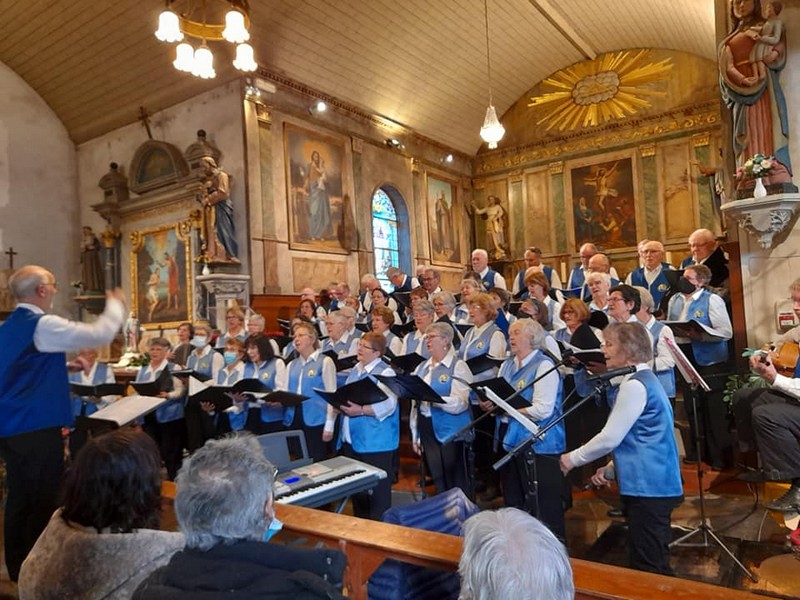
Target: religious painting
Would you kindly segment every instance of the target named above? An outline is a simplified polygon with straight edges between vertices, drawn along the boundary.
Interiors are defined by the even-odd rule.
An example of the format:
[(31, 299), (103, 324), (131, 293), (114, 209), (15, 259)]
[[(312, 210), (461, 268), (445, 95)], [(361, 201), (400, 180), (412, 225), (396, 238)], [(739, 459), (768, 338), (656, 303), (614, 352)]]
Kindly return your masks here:
[(634, 174), (632, 157), (629, 155), (609, 160), (593, 158), (589, 163), (576, 164), (570, 169), (567, 181), (571, 210), (574, 248), (577, 253), (582, 244), (591, 242), (606, 250), (636, 246), (637, 242)]
[(351, 209), (347, 187), (345, 140), (298, 127), (287, 123), (284, 132), (284, 139), (290, 243), (292, 249), (344, 254), (348, 253), (352, 233), (347, 230), (353, 227), (353, 219), (347, 213)]
[(462, 266), (460, 245), (462, 212), (460, 200), (457, 195), (455, 183), (428, 174), (426, 178), (426, 188), (431, 254), (431, 264)]
[(176, 225), (140, 231), (131, 232), (131, 283), (132, 309), (143, 326), (147, 329), (172, 328), (191, 319), (192, 308), (191, 252), (189, 243), (190, 225), (187, 221)]

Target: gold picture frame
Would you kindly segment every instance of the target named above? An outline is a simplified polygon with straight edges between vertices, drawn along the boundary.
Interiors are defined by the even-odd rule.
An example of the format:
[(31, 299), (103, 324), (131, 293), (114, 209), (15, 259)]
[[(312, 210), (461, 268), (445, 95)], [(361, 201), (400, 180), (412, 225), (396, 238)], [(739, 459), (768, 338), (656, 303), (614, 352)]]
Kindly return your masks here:
[(176, 224), (135, 231), (130, 234), (131, 246), (130, 266), (131, 278), (131, 305), (134, 313), (144, 328), (149, 330), (176, 327), (183, 322), (190, 321), (193, 314), (193, 287), (191, 245), (191, 222), (187, 220)]
[(463, 267), (461, 248), (463, 227), (463, 213), (462, 199), (458, 191), (457, 181), (427, 171), (425, 180), (426, 202), (429, 226), (429, 239), (431, 254), (431, 263), (435, 265)]

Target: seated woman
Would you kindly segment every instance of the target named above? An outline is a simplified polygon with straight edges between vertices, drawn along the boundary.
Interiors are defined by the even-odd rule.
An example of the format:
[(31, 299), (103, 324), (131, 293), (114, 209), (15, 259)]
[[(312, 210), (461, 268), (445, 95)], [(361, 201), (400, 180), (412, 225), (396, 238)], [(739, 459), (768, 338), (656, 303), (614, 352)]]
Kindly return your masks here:
[(670, 575), (669, 551), (671, 511), (682, 501), (683, 494), (676, 441), (673, 433), (674, 417), (668, 398), (649, 366), (653, 356), (653, 345), (645, 328), (640, 323), (612, 323), (604, 331), (605, 340), (603, 350), (609, 370), (632, 365), (637, 370), (622, 379), (607, 422), (602, 431), (581, 447), (560, 457), (561, 471), (566, 474), (573, 469), (613, 452), (613, 460), (598, 469), (592, 479), (593, 485), (604, 486), (617, 479), (628, 526), (628, 542), (631, 568)]
[[(560, 539), (565, 539), (564, 513), (566, 501), (564, 480), (558, 466), (558, 456), (565, 450), (565, 437), (564, 424), (560, 423), (547, 432), (543, 439), (536, 441), (531, 451), (530, 446), (505, 465), (500, 474), (505, 505), (523, 509), (540, 519)], [(542, 327), (531, 319), (521, 319), (510, 326), (510, 343), (512, 355), (502, 366), (499, 373), (516, 390), (523, 390), (521, 395), (531, 405), (519, 411), (541, 428), (560, 417), (562, 412), (562, 391), (561, 378), (557, 370), (552, 370), (554, 363), (543, 353), (545, 333)], [(515, 420), (505, 416), (499, 418), (497, 441), (502, 443), (503, 450), (508, 452), (529, 436), (529, 431)], [(538, 485), (535, 491), (527, 486), (532, 480), (531, 465), (535, 468)], [(481, 408), (488, 411), (495, 407), (493, 403), (481, 401)], [(534, 457), (533, 465), (528, 464), (530, 456)], [(536, 384), (529, 386), (537, 378)]]
[(301, 600), (322, 599), (342, 600), (341, 588), (332, 584), (342, 582), (345, 559), (340, 551), (297, 548), (281, 544), (265, 543), (282, 527), (274, 512), (273, 486), (276, 469), (264, 456), (259, 442), (248, 433), (210, 441), (187, 460), (178, 477), (175, 511), (179, 526), (186, 539), (185, 548), (174, 555), (167, 565), (150, 574), (132, 596), (137, 600), (156, 600), (240, 598), (289, 598)]
[(391, 351), (394, 356), (401, 355), (403, 342), (398, 336), (391, 332), (390, 328), (394, 321), (394, 313), (387, 307), (377, 307), (372, 309), (371, 316), (371, 325), (372, 331), (385, 335), (387, 351)]
[[(399, 446), (399, 420), (398, 400), (395, 394), (381, 383), (377, 384), (387, 396), (385, 400), (372, 404), (361, 405), (349, 402), (341, 407), (342, 418), (336, 447), (343, 455), (370, 464), (391, 474), (393, 470), (393, 455)], [(346, 384), (377, 375), (394, 376), (395, 372), (382, 359), (386, 346), (386, 338), (380, 333), (368, 332), (360, 339), (357, 352), (358, 362), (348, 376)], [(370, 491), (352, 495), (354, 516), (380, 520), (383, 513), (391, 507), (391, 477), (385, 477)], [(332, 439), (338, 411), (329, 406), (323, 437), (326, 442)]]
[(161, 463), (157, 446), (149, 436), (132, 428), (124, 428), (89, 440), (81, 450), (66, 475), (61, 493), (61, 504), (22, 565), (19, 580), (19, 598), (41, 600), (70, 598), (77, 600), (128, 599), (141, 581), (157, 568), (166, 564), (174, 553), (184, 546), (183, 534), (158, 531), (161, 503)]
[(458, 486), (468, 498), (473, 498), (474, 494), (468, 456), (474, 433), (471, 428), (457, 439), (445, 444), (445, 439), (472, 421), (469, 399), (470, 388), (468, 384), (472, 382), (472, 375), (466, 364), (456, 357), (452, 347), (453, 329), (448, 323), (434, 323), (427, 330), (426, 343), (431, 357), (418, 366), (415, 373), (445, 400), (445, 404), (414, 403), (410, 417), (413, 449), (419, 455), (424, 454), (438, 494)]
[[(248, 338), (245, 344), (246, 353), (249, 360), (244, 367), (243, 379), (257, 379), (264, 385), (274, 390), (286, 390), (286, 370), (285, 363), (274, 355), (273, 349), (269, 339), (262, 335), (253, 335)], [(285, 412), (284, 406), (276, 402), (267, 402), (260, 406), (249, 401), (245, 429), (258, 435), (282, 431)]]

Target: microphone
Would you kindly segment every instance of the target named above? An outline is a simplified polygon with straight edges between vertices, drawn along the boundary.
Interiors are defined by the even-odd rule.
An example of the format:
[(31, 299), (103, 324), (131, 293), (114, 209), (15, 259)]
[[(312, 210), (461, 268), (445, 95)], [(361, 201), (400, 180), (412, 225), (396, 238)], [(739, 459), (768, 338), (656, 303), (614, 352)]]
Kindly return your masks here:
[(607, 371), (606, 372), (588, 377), (585, 381), (586, 384), (591, 384), (596, 382), (609, 381), (616, 377), (636, 372), (636, 367), (632, 365)]
[(541, 351), (544, 355), (548, 357), (551, 361), (557, 365), (563, 363), (564, 363), (565, 359), (571, 356), (575, 353), (572, 349), (568, 348), (564, 349), (561, 353), (561, 359), (558, 359), (553, 353), (546, 349), (542, 347)]

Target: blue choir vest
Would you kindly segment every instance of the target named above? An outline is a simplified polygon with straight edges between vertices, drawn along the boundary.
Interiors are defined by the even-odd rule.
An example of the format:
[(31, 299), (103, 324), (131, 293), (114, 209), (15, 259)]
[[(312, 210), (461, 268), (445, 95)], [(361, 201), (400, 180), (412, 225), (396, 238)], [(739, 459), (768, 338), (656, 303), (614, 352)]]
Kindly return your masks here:
[[(519, 271), (517, 278), (517, 285), (519, 292), (525, 291), (527, 286), (525, 286), (524, 280), (527, 269), (523, 269)], [(542, 265), (542, 271), (546, 278), (550, 285), (552, 281), (552, 267), (546, 265)]]
[[(451, 435), (470, 423), (472, 419), (471, 412), (468, 407), (459, 414), (450, 414), (432, 404), (431, 409), (431, 417), (434, 433), (437, 440), (440, 444)], [(458, 360), (454, 358), (449, 368), (441, 363), (437, 364), (431, 373), (430, 387), (442, 397), (450, 395), (453, 374)], [(423, 379), (430, 370), (430, 361), (422, 364), (417, 374)], [(473, 436), (468, 434), (467, 439)]]
[[(98, 403), (85, 401), (83, 396), (74, 396), (72, 400), (72, 412), (75, 417), (80, 416), (82, 412), (84, 416), (88, 416), (98, 411)], [(108, 366), (103, 363), (98, 363), (90, 385), (100, 385), (106, 383), (106, 378), (108, 374)], [(69, 373), (69, 382), (79, 384), (83, 381), (80, 372)]]
[[(500, 367), (499, 377), (505, 378), (515, 390), (522, 388), (536, 378), (536, 374), (540, 364), (544, 363), (550, 367), (554, 364), (542, 352), (537, 350), (530, 362), (518, 371), (514, 357), (509, 359)], [(564, 424), (561, 422), (546, 433), (543, 440), (537, 441), (534, 445), (535, 452), (541, 454), (558, 454), (564, 452), (566, 448)], [(503, 446), (506, 451), (510, 450), (529, 436), (529, 431), (513, 419), (509, 418), (509, 423), (503, 442)], [(544, 427), (561, 415), (562, 411), (562, 383), (559, 375), (559, 381), (557, 395), (551, 415), (536, 424), (540, 427)], [(522, 397), (530, 403), (533, 393), (533, 386), (522, 392)]]
[[(674, 369), (670, 368), (662, 371), (653, 371), (659, 381), (662, 385), (666, 394), (670, 398), (676, 397), (676, 386)], [(650, 331), (653, 337), (654, 343), (654, 361), (658, 354), (658, 341), (662, 331), (665, 326), (663, 322), (655, 321)]]
[(485, 292), (491, 291), (495, 286), (495, 279), (496, 271), (490, 268), (488, 268), (487, 272), (481, 279), (483, 287)]
[(667, 263), (662, 263), (662, 270), (652, 283), (648, 284), (644, 274), (644, 267), (638, 268), (631, 273), (631, 285), (642, 287), (649, 290), (654, 300), (654, 306), (658, 307), (665, 293), (669, 290), (670, 286), (665, 275), (666, 271), (671, 269), (671, 265)]
[[(349, 423), (351, 446), (357, 453), (387, 452), (396, 450), (399, 445), (399, 407), (396, 407), (394, 412), (382, 421), (370, 416), (362, 416), (350, 418)], [(347, 379), (347, 383), (352, 383), (370, 375), (382, 374), (391, 368), (384, 363), (378, 363), (370, 374), (364, 372), (358, 373), (354, 368)], [(341, 431), (336, 448), (341, 446), (342, 442)]]
[[(699, 366), (708, 366), (724, 362), (728, 359), (728, 347), (726, 341), (712, 342), (706, 342), (691, 340), (692, 351)], [(709, 307), (711, 293), (703, 288), (699, 297), (690, 302), (686, 320), (694, 320), (713, 328), (710, 318)], [(670, 319), (675, 320), (679, 318), (685, 298), (679, 293), (671, 303)]]
[(493, 323), (481, 332), (476, 338), (475, 333), (475, 328), (469, 330), (466, 335), (459, 351), (459, 358), (465, 361), (480, 355), (488, 354), (492, 337), (495, 332), (503, 332), (496, 324)]
[[(309, 397), (301, 403), (304, 424), (312, 427), (324, 425), (327, 414), (327, 402), (312, 389), (315, 388), (324, 389), (323, 374), (323, 361), (330, 358), (320, 353), (316, 358), (303, 365), (300, 356), (288, 365), (288, 387), (290, 392), (297, 392), (299, 382), (302, 374), (302, 383), (299, 393)], [(286, 408), (283, 424), (287, 426), (291, 425), (295, 412), (295, 407)]]
[(416, 353), (428, 359), (430, 356), (424, 337), (418, 340), (414, 339), (415, 331), (405, 335), (406, 351), (407, 354)]
[(630, 378), (643, 384), (647, 394), (646, 404), (642, 413), (617, 447), (613, 452), (617, 481), (622, 495), (645, 497), (676, 497), (682, 495), (682, 488), (677, 449), (673, 432), (674, 424), (673, 412), (667, 397), (651, 370), (645, 369), (635, 373)]
[[(156, 409), (156, 419), (158, 423), (165, 423), (177, 420), (184, 417), (184, 406), (185, 396), (178, 398), (169, 400)], [(153, 373), (152, 379), (145, 380), (143, 376), (145, 372), (144, 368), (140, 370), (136, 377), (136, 382), (147, 382), (154, 381), (158, 378), (165, 368), (172, 372), (174, 365), (171, 363), (165, 363), (165, 366)]]
[[(262, 384), (276, 390), (275, 378), (276, 372), (276, 358), (259, 366), (252, 363), (246, 363), (244, 373), (243, 379), (258, 379)], [(285, 411), (284, 407), (273, 408), (266, 406), (261, 406), (261, 420), (264, 422), (275, 422), (283, 420)]]
[(210, 377), (213, 375), (213, 358), (214, 352), (213, 350), (206, 355), (198, 357), (195, 351), (191, 353), (187, 361), (187, 368)]
[(34, 346), (33, 336), (41, 314), (36, 314), (27, 309), (18, 307), (11, 314), (7, 320), (0, 328), (0, 427), (0, 438), (53, 427), (69, 426), (73, 423), (65, 353), (41, 353)]

